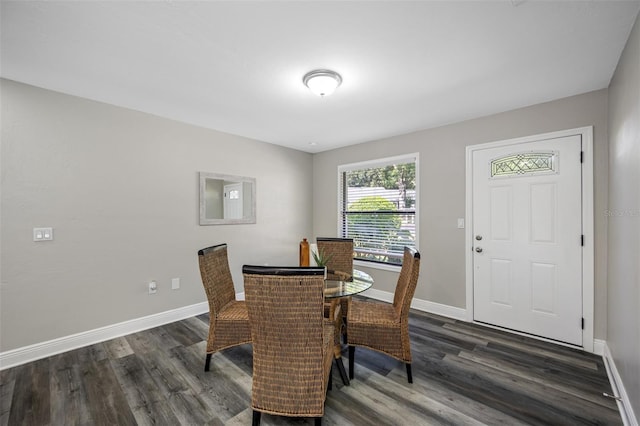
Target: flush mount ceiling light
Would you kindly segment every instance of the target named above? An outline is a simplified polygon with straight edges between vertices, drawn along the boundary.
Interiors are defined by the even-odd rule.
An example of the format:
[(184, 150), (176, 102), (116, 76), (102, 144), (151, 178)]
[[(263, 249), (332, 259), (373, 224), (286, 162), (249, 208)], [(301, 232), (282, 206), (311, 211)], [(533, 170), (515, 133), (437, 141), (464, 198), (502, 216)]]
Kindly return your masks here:
[(336, 72), (329, 70), (322, 69), (320, 70), (314, 70), (306, 74), (303, 78), (304, 83), (313, 93), (322, 97), (329, 95), (335, 91), (337, 87), (341, 84), (342, 80), (341, 76)]

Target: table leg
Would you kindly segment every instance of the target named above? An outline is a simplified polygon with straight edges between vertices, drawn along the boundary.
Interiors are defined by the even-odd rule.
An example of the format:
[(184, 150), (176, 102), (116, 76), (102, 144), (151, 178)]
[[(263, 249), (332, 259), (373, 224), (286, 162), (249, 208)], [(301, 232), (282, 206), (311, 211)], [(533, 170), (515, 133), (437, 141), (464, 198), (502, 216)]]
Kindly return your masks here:
[(330, 315), (335, 328), (334, 337), (334, 358), (342, 380), (345, 386), (349, 386), (350, 382), (343, 363), (341, 352), (341, 333), (343, 324), (341, 312), (340, 299), (336, 298), (331, 300)]

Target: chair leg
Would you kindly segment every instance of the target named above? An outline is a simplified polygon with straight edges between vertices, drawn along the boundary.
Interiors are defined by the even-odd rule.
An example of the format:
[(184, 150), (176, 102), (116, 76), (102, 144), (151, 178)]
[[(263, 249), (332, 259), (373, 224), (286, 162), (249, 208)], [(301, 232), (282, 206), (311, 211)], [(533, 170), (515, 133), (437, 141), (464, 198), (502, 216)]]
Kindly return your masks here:
[(408, 380), (408, 383), (413, 383), (412, 376), (412, 372), (411, 365), (410, 363), (406, 363), (406, 367)]
[(315, 426), (321, 426), (322, 422), (322, 417), (316, 417), (315, 420)]
[(347, 334), (347, 329), (348, 331), (347, 324), (347, 318), (345, 317), (343, 317), (343, 324), (344, 328), (343, 335), (343, 343), (346, 345), (348, 343)]
[(338, 368), (342, 381), (345, 386), (349, 386), (350, 384), (343, 362), (342, 358), (341, 357), (339, 358), (335, 358), (335, 362)]
[(260, 424), (261, 416), (261, 412), (256, 410), (253, 410), (253, 413), (252, 426), (257, 426)]
[(354, 378), (354, 362), (355, 346), (349, 346), (349, 378), (352, 379)]
[(210, 367), (210, 363), (212, 355), (213, 354), (208, 353), (207, 355), (206, 353), (206, 357), (204, 371), (209, 371)]
[(328, 382), (327, 390), (332, 390), (332, 380), (333, 382), (332, 375), (332, 369), (331, 367), (329, 375)]

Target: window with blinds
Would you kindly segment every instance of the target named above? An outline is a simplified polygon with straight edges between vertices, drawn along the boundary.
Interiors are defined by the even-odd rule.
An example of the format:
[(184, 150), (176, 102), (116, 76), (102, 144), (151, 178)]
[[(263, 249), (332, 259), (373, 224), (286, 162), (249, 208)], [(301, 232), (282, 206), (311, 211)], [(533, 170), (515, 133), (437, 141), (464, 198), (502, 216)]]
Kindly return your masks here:
[(417, 174), (418, 158), (417, 154), (406, 156), (389, 158), (363, 163), (344, 165), (339, 167), (340, 192), (339, 197), (340, 235), (345, 238), (354, 238), (354, 259), (388, 265), (401, 265), (405, 246), (416, 247), (418, 207), (417, 190)]

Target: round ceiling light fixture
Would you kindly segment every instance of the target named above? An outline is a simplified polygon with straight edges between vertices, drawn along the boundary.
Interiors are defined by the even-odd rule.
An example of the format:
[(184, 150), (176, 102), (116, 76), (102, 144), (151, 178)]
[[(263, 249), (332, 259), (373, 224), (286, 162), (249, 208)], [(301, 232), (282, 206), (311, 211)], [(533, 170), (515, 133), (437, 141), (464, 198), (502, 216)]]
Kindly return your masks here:
[(341, 83), (342, 82), (342, 78), (337, 72), (324, 69), (310, 71), (303, 78), (303, 83), (315, 94), (322, 97), (332, 94)]

